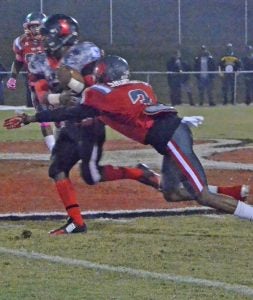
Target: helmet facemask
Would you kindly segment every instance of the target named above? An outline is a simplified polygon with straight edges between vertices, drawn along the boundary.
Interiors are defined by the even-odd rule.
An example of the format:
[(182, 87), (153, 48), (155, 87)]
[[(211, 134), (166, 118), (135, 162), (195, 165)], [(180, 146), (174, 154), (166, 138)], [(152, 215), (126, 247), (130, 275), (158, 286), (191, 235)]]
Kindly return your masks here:
[(36, 37), (40, 36), (40, 29), (39, 29), (43, 19), (47, 16), (46, 15), (40, 12), (32, 12), (26, 16), (25, 22), (23, 24), (24, 31), (26, 35), (32, 37), (36, 38)]

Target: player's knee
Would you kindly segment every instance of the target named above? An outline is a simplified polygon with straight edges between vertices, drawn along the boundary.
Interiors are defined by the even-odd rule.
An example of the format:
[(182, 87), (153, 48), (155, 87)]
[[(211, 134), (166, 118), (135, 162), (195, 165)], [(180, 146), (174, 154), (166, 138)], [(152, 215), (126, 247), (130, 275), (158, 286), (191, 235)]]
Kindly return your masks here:
[(53, 163), (49, 168), (48, 173), (49, 177), (55, 180), (64, 179), (61, 177), (66, 177), (65, 173), (61, 170), (59, 170)]
[(90, 185), (94, 185), (101, 181), (101, 175), (98, 169), (97, 168), (93, 168), (92, 171), (86, 164), (82, 164), (81, 167), (81, 171), (80, 169), (82, 179), (84, 180), (86, 184)]
[(82, 167), (81, 172), (81, 176), (85, 183), (89, 185), (93, 185), (97, 183), (93, 180), (93, 179), (89, 171), (88, 173), (86, 169), (85, 171)]
[(199, 192), (195, 199), (198, 203), (199, 204), (204, 206), (208, 206), (210, 205), (209, 200), (210, 202), (210, 194), (208, 190), (208, 188), (204, 188), (201, 192)]
[(182, 200), (180, 195), (177, 191), (173, 190), (175, 191), (162, 191), (164, 199), (168, 202), (173, 202), (180, 201)]

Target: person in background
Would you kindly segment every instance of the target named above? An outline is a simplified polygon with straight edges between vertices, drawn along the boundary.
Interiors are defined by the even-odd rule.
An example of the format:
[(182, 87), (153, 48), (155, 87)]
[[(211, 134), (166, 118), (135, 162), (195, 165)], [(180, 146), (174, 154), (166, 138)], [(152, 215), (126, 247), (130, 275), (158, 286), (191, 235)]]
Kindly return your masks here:
[[(250, 105), (253, 99), (253, 73), (246, 73), (244, 74), (245, 92), (245, 104)], [(242, 69), (245, 71), (249, 71), (253, 72), (253, 47), (250, 45), (249, 44), (246, 48), (246, 53), (244, 57), (242, 57)]]
[(229, 42), (226, 47), (226, 49), (225, 53), (221, 58), (219, 62), (219, 69), (222, 80), (223, 105), (227, 105), (229, 100), (228, 98), (230, 98), (230, 102), (233, 106), (235, 103), (235, 72), (240, 70), (241, 68), (241, 61), (238, 56), (236, 56), (233, 49), (233, 45)]
[(4, 93), (4, 78), (7, 76), (6, 69), (2, 63), (0, 63), (0, 105), (4, 105), (5, 104)]
[[(15, 57), (11, 67), (11, 73), (10, 77), (7, 82), (7, 88), (11, 90), (15, 90), (16, 88), (17, 78), (21, 70), (28, 72), (27, 77), (27, 81), (25, 77), (25, 82), (29, 82), (25, 85), (30, 90), (26, 92), (31, 95), (33, 105), (38, 112), (44, 109), (39, 103), (34, 91), (33, 83), (33, 79), (32, 75), (28, 71), (28, 64), (33, 54), (44, 53), (44, 46), (42, 37), (39, 32), (39, 27), (42, 21), (46, 16), (46, 15), (40, 12), (32, 12), (27, 15), (23, 25), (24, 33), (16, 38), (13, 43), (13, 50)], [(44, 138), (45, 143), (51, 153), (53, 147), (55, 143), (55, 139), (53, 134), (53, 130), (50, 123), (41, 123), (41, 131)], [(26, 106), (31, 106), (28, 102)]]
[(215, 76), (213, 73), (207, 73), (210, 71), (214, 71), (216, 70), (216, 66), (215, 61), (213, 57), (210, 53), (205, 45), (202, 45), (201, 48), (199, 55), (195, 57), (194, 62), (194, 71), (202, 72), (195, 75), (197, 79), (199, 95), (199, 104), (201, 107), (204, 103), (205, 94), (207, 95), (209, 106), (215, 106), (215, 104), (213, 98), (213, 80)]
[(189, 102), (189, 103), (192, 107), (194, 104), (194, 102), (192, 97), (192, 93), (190, 84), (189, 82), (190, 76), (191, 75), (183, 73), (186, 72), (191, 71), (189, 64), (182, 59), (181, 51), (180, 50), (176, 50), (174, 54), (169, 60), (167, 63), (167, 71), (170, 72), (176, 72), (174, 73), (169, 73), (167, 79), (168, 79), (168, 83), (170, 90), (170, 96), (171, 104), (174, 106), (183, 104), (182, 103), (182, 90), (186, 92)]

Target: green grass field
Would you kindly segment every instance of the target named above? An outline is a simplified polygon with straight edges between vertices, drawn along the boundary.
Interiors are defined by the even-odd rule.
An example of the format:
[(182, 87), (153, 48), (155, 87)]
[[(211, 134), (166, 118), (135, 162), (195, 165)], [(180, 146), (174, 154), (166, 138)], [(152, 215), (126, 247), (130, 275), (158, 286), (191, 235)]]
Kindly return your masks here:
[[(175, 216), (159, 218), (143, 218), (124, 220), (88, 220), (89, 232), (85, 235), (49, 237), (47, 232), (63, 223), (60, 221), (0, 221), (0, 300), (40, 299), (57, 300), (98, 300), (117, 299), (146, 300), (175, 299), (179, 300), (228, 299), (253, 299), (253, 264), (252, 255), (253, 223), (228, 216)], [(200, 128), (192, 130), (196, 139), (211, 139), (218, 138), (252, 140), (252, 123), (253, 107), (239, 106), (204, 108), (184, 106), (178, 108), (180, 115), (203, 115), (206, 121)], [(8, 131), (0, 126), (0, 141), (41, 140), (38, 124), (33, 124), (17, 130)], [(0, 112), (0, 122), (14, 113), (12, 111)], [(108, 129), (108, 139), (121, 137)], [(24, 238), (23, 230), (30, 230), (32, 234), (31, 238)]]
[[(1, 286), (0, 293), (0, 299), (95, 299), (151, 299), (155, 300), (162, 299), (200, 299), (253, 299), (253, 286), (252, 271), (253, 267), (252, 254), (253, 225), (249, 222), (238, 220), (232, 217), (180, 216), (159, 218), (142, 218), (122, 221), (115, 221), (89, 220), (89, 232), (85, 235), (50, 237), (46, 234), (48, 230), (57, 226), (56, 222), (0, 222), (0, 266), (1, 270), (0, 277)], [(32, 230), (32, 236), (26, 239), (22, 237), (22, 231), (27, 229)], [(12, 253), (13, 249), (18, 252)]]
[[(253, 134), (251, 129), (252, 125), (253, 106), (246, 106), (243, 104), (234, 106), (229, 105), (225, 107), (224, 106), (210, 107), (192, 107), (185, 105), (177, 107), (180, 116), (200, 115), (204, 116), (205, 120), (203, 125), (196, 129), (193, 129), (194, 137), (197, 139), (214, 139), (218, 138), (231, 139), (253, 140)], [(42, 139), (39, 128), (37, 124), (31, 124), (20, 129), (14, 130), (7, 130), (0, 126), (0, 140), (3, 141), (36, 140)], [(14, 111), (0, 111), (0, 124), (2, 124), (4, 119), (13, 115)], [(107, 132), (107, 139), (114, 139), (121, 138), (118, 134), (109, 129)]]

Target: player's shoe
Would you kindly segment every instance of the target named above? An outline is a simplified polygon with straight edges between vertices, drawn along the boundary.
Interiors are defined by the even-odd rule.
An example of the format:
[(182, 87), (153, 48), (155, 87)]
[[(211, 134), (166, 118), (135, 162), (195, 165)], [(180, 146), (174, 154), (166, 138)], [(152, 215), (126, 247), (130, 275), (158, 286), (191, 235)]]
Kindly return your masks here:
[(82, 226), (77, 226), (70, 217), (67, 221), (67, 223), (59, 228), (51, 231), (50, 230), (49, 235), (55, 235), (70, 234), (81, 233), (85, 233), (87, 232), (87, 228), (86, 224), (80, 225)]
[(155, 189), (159, 189), (160, 185), (160, 175), (152, 170), (146, 165), (141, 163), (140, 163), (136, 166), (139, 170), (140, 168), (143, 172), (142, 178), (141, 176), (138, 180), (138, 181), (146, 185), (148, 185), (154, 187)]
[(249, 185), (236, 185), (238, 186), (223, 187), (219, 187), (219, 193), (225, 194), (230, 196), (238, 200), (242, 201), (246, 201), (248, 196), (249, 196), (250, 189)]

